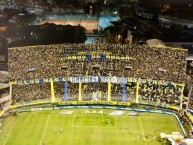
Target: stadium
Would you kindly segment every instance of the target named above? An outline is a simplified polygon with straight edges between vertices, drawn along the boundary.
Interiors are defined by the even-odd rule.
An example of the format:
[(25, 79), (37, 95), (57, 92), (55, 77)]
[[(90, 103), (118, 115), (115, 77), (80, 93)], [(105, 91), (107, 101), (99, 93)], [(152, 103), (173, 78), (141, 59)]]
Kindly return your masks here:
[(0, 118), (0, 145), (72, 145), (76, 144), (89, 145), (118, 145), (122, 144), (139, 145), (162, 145), (171, 144), (170, 140), (173, 145), (183, 143), (188, 145), (191, 144), (193, 118), (191, 112), (192, 102), (184, 94), (185, 84), (187, 80), (186, 67), (187, 49), (167, 47), (155, 47), (141, 46), (130, 44), (126, 45), (97, 43), (99, 44), (63, 44), (34, 46), (16, 47), (8, 49), (8, 72), (0, 72), (0, 101), (1, 107)]

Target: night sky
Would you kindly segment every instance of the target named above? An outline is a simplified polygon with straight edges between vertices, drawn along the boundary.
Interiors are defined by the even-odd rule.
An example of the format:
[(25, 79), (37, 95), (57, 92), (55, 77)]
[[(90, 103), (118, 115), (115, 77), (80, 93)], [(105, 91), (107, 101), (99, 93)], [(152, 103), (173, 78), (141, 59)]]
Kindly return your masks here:
[(193, 0), (141, 0), (141, 1), (153, 4), (164, 4), (179, 5), (187, 5), (191, 3), (193, 4)]
[(188, 4), (193, 2), (193, 0), (158, 0), (159, 2), (168, 3), (180, 5), (183, 5)]

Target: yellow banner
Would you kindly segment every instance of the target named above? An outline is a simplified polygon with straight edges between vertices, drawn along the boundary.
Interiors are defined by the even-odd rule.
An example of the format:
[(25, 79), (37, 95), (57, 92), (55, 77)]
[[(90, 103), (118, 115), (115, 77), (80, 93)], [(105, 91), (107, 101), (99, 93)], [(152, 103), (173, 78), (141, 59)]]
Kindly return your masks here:
[(188, 118), (191, 122), (192, 124), (193, 122), (193, 117), (190, 113), (186, 113), (186, 114)]
[(169, 106), (169, 108), (179, 111), (181, 109), (175, 106)]
[(3, 116), (5, 112), (3, 111), (0, 112), (0, 117), (2, 117)]
[(99, 105), (97, 104), (102, 105), (119, 105), (130, 106), (130, 102), (123, 102), (109, 101), (69, 101), (67, 102), (58, 102), (58, 105), (89, 105), (94, 104)]

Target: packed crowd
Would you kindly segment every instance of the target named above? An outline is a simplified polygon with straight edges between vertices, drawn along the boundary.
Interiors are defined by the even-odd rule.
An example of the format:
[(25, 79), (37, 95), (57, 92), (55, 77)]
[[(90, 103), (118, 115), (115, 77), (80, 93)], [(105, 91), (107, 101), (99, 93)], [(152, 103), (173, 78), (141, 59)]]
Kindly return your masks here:
[(192, 110), (193, 110), (193, 100), (192, 97), (189, 101), (188, 99), (188, 108)]
[(192, 83), (193, 78), (190, 79), (192, 80), (188, 83), (191, 85), (188, 86), (187, 84), (188, 88), (187, 86), (188, 89), (188, 92), (186, 96), (186, 99), (184, 100), (184, 104), (187, 104), (189, 109), (193, 110), (193, 85), (192, 87), (193, 81)]
[[(149, 104), (159, 106), (168, 107), (168, 105), (180, 106), (180, 102), (181, 92), (182, 87), (174, 85), (170, 85), (141, 83), (139, 85), (138, 93), (139, 103), (145, 104)], [(45, 83), (43, 84), (34, 84), (19, 86), (21, 85), (13, 85), (12, 98), (12, 105), (18, 103), (31, 103), (35, 101), (45, 100), (47, 101), (51, 101), (51, 90), (50, 83)], [(98, 83), (82, 83), (81, 90), (81, 94), (83, 102), (84, 101), (98, 100), (99, 101), (107, 101), (108, 95), (108, 83), (96, 82)], [(136, 82), (128, 82), (125, 89), (126, 93), (125, 101), (123, 96), (123, 84), (119, 84), (111, 83), (111, 101), (117, 101), (121, 102), (123, 101), (136, 103), (136, 98), (137, 86)], [(66, 92), (68, 101), (78, 101), (79, 91), (79, 83), (75, 83), (67, 82), (67, 88)], [(64, 101), (64, 93), (65, 88), (64, 86), (64, 82), (54, 82), (54, 91), (56, 100), (60, 101)]]
[(147, 84), (142, 84), (141, 86), (140, 84), (139, 95), (139, 99), (142, 103), (144, 102), (148, 102), (148, 104), (151, 104), (161, 106), (165, 106), (169, 104), (172, 105), (176, 106), (180, 106), (181, 89), (182, 88), (175, 85), (165, 85)]
[(25, 80), (39, 78), (47, 78), (71, 76), (79, 76), (90, 75), (99, 76), (97, 75), (105, 76), (109, 76), (109, 75), (126, 77), (149, 78), (157, 80), (161, 80), (179, 82), (184, 82), (186, 75), (186, 61), (187, 51), (183, 49), (159, 48), (152, 48), (141, 46), (125, 45), (103, 44), (94, 45), (78, 44), (63, 44), (59, 45), (37, 46), (31, 47), (27, 47), (13, 48), (9, 49), (9, 64), (10, 80), (14, 81), (21, 80)]
[(41, 100), (46, 101), (50, 101), (51, 99), (50, 85), (49, 83), (45, 83), (43, 84), (38, 84), (22, 85), (23, 86), (17, 85), (13, 85), (12, 90), (12, 103), (11, 101), (12, 105), (13, 105), (17, 103), (31, 103), (36, 100), (40, 101)]
[[(89, 75), (96, 76), (104, 76), (131, 77), (147, 79), (162, 80), (169, 82), (183, 83), (186, 77), (186, 61), (187, 51), (182, 49), (160, 48), (151, 48), (143, 46), (126, 45), (104, 44), (93, 45), (81, 44), (62, 44), (58, 45), (39, 46), (11, 48), (9, 50), (9, 63), (10, 81), (31, 80), (45, 78), (53, 78), (81, 76), (85, 76)], [(141, 83), (139, 87), (139, 102), (143, 103), (143, 102), (157, 105), (172, 104), (179, 105), (179, 100), (181, 88), (173, 85), (169, 86), (147, 84)], [(45, 83), (43, 84), (17, 85), (13, 85), (12, 104), (20, 102), (31, 102), (35, 100), (51, 100), (50, 83)], [(108, 87), (107, 83), (98, 82), (100, 83), (82, 83), (82, 100), (92, 100), (94, 95), (101, 93), (97, 97), (98, 100), (107, 100), (108, 92)], [(120, 84), (112, 84), (111, 91), (112, 101), (123, 101), (123, 86)], [(68, 96), (67, 100), (78, 100), (79, 87), (77, 83), (68, 82)], [(136, 96), (136, 83), (126, 83), (126, 101), (135, 102)], [(54, 85), (56, 99), (63, 100), (64, 94), (64, 82), (55, 82)]]

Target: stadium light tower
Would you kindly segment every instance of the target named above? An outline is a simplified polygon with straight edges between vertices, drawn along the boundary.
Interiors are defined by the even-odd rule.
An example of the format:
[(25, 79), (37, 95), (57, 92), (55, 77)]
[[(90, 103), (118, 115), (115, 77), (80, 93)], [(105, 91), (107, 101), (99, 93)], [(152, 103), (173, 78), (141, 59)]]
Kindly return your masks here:
[(89, 13), (92, 17), (93, 13), (93, 6), (89, 6)]

